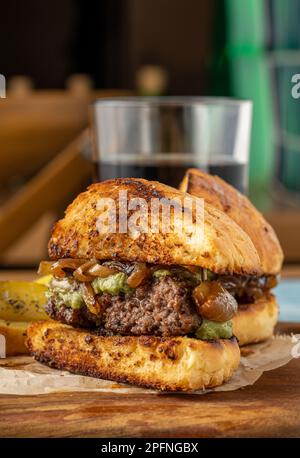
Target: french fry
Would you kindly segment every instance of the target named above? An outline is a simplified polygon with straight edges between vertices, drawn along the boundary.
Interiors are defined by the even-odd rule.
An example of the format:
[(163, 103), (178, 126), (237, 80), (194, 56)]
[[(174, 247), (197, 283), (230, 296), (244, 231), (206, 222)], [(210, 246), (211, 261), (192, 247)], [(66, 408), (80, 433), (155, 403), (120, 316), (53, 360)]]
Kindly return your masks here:
[(25, 345), (26, 335), (27, 328), (30, 323), (26, 322), (14, 322), (10, 321), (0, 320), (0, 335), (4, 336), (5, 342), (5, 346), (4, 350), (7, 356), (12, 356), (28, 354), (28, 350)]
[[(41, 278), (39, 282), (13, 281), (4, 281), (0, 282), (0, 335), (4, 336), (5, 342), (5, 348), (6, 356), (11, 356), (29, 354), (25, 344), (27, 326), (33, 321), (45, 320), (49, 319), (44, 309), (47, 300), (45, 294), (47, 288), (46, 284), (48, 283), (51, 276)], [(4, 343), (2, 339), (0, 343)]]
[(0, 284), (0, 320), (10, 321), (27, 322), (49, 319), (44, 309), (46, 302), (46, 298), (45, 293), (48, 288), (44, 285), (33, 282), (19, 281), (2, 281)]

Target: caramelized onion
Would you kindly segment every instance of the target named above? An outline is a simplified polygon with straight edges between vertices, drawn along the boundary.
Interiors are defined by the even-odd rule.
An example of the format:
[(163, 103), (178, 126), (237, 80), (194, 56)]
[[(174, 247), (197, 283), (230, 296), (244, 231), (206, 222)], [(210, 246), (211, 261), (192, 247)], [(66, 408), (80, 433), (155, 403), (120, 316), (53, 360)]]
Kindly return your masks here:
[(195, 266), (189, 266), (186, 265), (182, 266), (182, 267), (192, 273), (195, 273), (199, 271), (199, 267)]
[(92, 281), (94, 277), (87, 272), (93, 265), (95, 265), (96, 260), (91, 260), (85, 262), (76, 269), (73, 273), (74, 276), (77, 280), (85, 282)]
[(116, 273), (119, 272), (116, 268), (110, 267), (105, 265), (101, 265), (97, 263), (94, 264), (94, 265), (90, 267), (87, 271), (87, 273), (93, 277), (98, 277), (103, 278)]
[(276, 276), (268, 276), (266, 280), (266, 283), (265, 288), (268, 289), (266, 290), (271, 289), (277, 286), (278, 284), (278, 277)]
[(55, 262), (59, 267), (63, 269), (67, 269), (74, 270), (85, 263), (87, 262), (85, 261), (87, 260), (83, 259), (64, 258)]
[(80, 290), (83, 297), (85, 303), (87, 307), (90, 312), (98, 316), (101, 312), (101, 306), (99, 302), (95, 296), (95, 294), (90, 283), (82, 282), (80, 285)]
[(277, 280), (276, 276), (264, 276), (260, 277), (240, 276), (220, 276), (218, 280), (226, 290), (227, 290), (233, 295), (238, 298), (239, 301), (248, 303), (256, 300), (260, 298), (264, 293), (270, 289), (274, 288), (277, 284)]
[(243, 293), (247, 284), (248, 278), (249, 277), (237, 276), (221, 276), (220, 278), (219, 276), (219, 281), (224, 288), (232, 295), (241, 296)]
[(128, 278), (127, 281), (128, 286), (134, 288), (138, 287), (149, 274), (150, 273), (148, 267), (147, 269), (146, 263), (136, 263), (132, 272)]
[(125, 273), (128, 275), (130, 275), (134, 268), (134, 264), (130, 263), (123, 262), (119, 261), (112, 260), (110, 261), (106, 261), (101, 265), (106, 266), (112, 269), (116, 269), (116, 271)]
[(134, 270), (134, 265), (125, 264), (117, 262), (106, 262), (101, 265), (95, 259), (91, 260), (66, 258), (55, 261), (42, 261), (39, 266), (38, 274), (45, 275), (53, 274), (55, 277), (62, 278), (66, 276), (65, 269), (74, 271), (73, 274), (76, 280), (85, 282), (92, 281), (96, 277), (106, 277), (121, 271), (126, 271), (130, 273)]
[(58, 267), (57, 263), (54, 263), (52, 266), (52, 273), (54, 277), (60, 278), (64, 278), (66, 276), (66, 272), (59, 266)]
[(193, 298), (196, 304), (198, 312), (201, 316), (209, 320), (220, 322), (224, 322), (231, 319), (237, 311), (238, 306), (234, 297), (217, 281), (204, 281), (193, 290)]
[(82, 264), (86, 261), (82, 259), (78, 259), (66, 258), (65, 259), (61, 259), (57, 261), (51, 262), (44, 261), (40, 263), (39, 271), (37, 271), (41, 274), (46, 274), (46, 272), (53, 274), (55, 277), (62, 278), (66, 276), (66, 273), (64, 269), (68, 269), (72, 270), (76, 269)]
[(53, 273), (52, 270), (52, 268), (53, 262), (49, 261), (41, 261), (39, 265), (38, 272), (36, 272), (40, 275), (48, 275)]

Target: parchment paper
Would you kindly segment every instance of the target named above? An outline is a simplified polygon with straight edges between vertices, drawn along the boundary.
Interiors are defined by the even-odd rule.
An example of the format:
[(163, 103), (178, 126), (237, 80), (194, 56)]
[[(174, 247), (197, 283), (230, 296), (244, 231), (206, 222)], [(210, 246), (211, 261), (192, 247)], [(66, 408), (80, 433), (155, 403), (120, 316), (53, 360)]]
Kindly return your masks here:
[[(137, 387), (83, 376), (74, 375), (64, 371), (54, 370), (35, 361), (30, 357), (10, 357), (12, 358), (0, 359), (0, 394), (35, 395), (40, 394), (64, 392), (99, 392), (130, 393), (157, 394), (157, 391)], [(242, 351), (241, 363), (238, 369), (230, 381), (217, 388), (193, 392), (193, 394), (202, 394), (214, 391), (232, 391), (252, 384), (259, 379), (263, 372), (275, 369), (286, 364), (293, 358), (292, 353), (292, 349), (295, 345), (295, 341), (291, 336), (283, 335), (273, 337), (273, 338), (263, 343), (244, 347)]]

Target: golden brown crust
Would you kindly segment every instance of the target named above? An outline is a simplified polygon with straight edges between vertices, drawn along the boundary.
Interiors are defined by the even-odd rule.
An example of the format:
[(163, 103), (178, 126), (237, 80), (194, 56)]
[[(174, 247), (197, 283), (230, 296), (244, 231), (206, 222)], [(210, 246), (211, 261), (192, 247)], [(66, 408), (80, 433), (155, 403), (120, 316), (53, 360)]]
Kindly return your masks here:
[(281, 270), (283, 259), (283, 253), (277, 237), (272, 227), (267, 222), (262, 215), (252, 204), (249, 200), (230, 185), (217, 176), (212, 176), (197, 169), (189, 169), (186, 174), (180, 186), (181, 191), (190, 193), (195, 196), (204, 198), (206, 202), (224, 212), (229, 216), (248, 234), (254, 245), (260, 257), (264, 274), (278, 274)]
[[(118, 199), (120, 190), (127, 191), (127, 198), (142, 197), (148, 202), (153, 198), (179, 199), (183, 203), (183, 199), (190, 196), (177, 190), (157, 182), (152, 182), (142, 179), (127, 179), (110, 180), (90, 186), (87, 191), (80, 194), (67, 209), (64, 218), (57, 223), (54, 227), (48, 248), (50, 258), (55, 259), (66, 257), (78, 258), (117, 259), (165, 264), (198, 265), (218, 273), (230, 273), (256, 275), (261, 274), (261, 269), (259, 257), (251, 241), (245, 232), (230, 218), (222, 212), (207, 203), (204, 207), (204, 238), (200, 240), (190, 239), (190, 228), (181, 232), (172, 231), (164, 234), (161, 229), (161, 213), (160, 217), (160, 229), (158, 233), (150, 230), (146, 233), (141, 233), (134, 237), (129, 233), (123, 234), (119, 232), (110, 234), (99, 233), (97, 229), (97, 220), (104, 212), (97, 204), (100, 198), (111, 198), (115, 200), (118, 212)], [(195, 212), (193, 212), (193, 225), (195, 225)], [(197, 203), (197, 199), (193, 196), (193, 202)], [(171, 217), (171, 227), (174, 222)]]
[(233, 326), (233, 330), (234, 334), (238, 339), (240, 346), (259, 342), (270, 338), (273, 334), (275, 325), (276, 325), (278, 317), (278, 312), (279, 308), (274, 295), (269, 293), (260, 298), (257, 302), (248, 305), (243, 309), (239, 309), (238, 313), (232, 318)]
[(186, 337), (162, 338), (151, 336), (131, 337), (108, 337), (96, 336), (85, 330), (75, 329), (57, 322), (45, 321), (32, 324), (28, 329), (27, 345), (32, 355), (39, 361), (53, 367), (79, 374), (142, 386), (159, 390), (176, 391), (185, 391), (196, 390), (220, 385), (225, 381), (229, 379), (239, 364), (240, 353), (236, 338), (208, 342)]

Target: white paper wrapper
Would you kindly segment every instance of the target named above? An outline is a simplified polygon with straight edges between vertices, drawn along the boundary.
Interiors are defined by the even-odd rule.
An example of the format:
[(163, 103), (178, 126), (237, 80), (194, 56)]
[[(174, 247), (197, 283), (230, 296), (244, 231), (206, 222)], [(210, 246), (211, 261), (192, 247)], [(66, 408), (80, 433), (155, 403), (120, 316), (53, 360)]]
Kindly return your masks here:
[[(80, 391), (91, 392), (108, 392), (132, 394), (136, 393), (153, 394), (157, 394), (157, 391), (137, 387), (83, 376), (74, 375), (64, 371), (54, 370), (35, 361), (30, 357), (10, 357), (12, 358), (0, 359), (0, 394), (34, 395), (51, 393), (66, 392), (76, 392)], [(242, 349), (241, 363), (238, 369), (230, 381), (219, 387), (210, 390), (193, 392), (193, 394), (203, 394), (213, 391), (230, 391), (238, 389), (254, 383), (258, 380), (264, 371), (273, 370), (288, 363), (292, 358), (292, 349), (295, 344), (292, 340), (292, 336), (284, 336), (280, 335), (273, 338), (263, 343), (249, 346)]]

